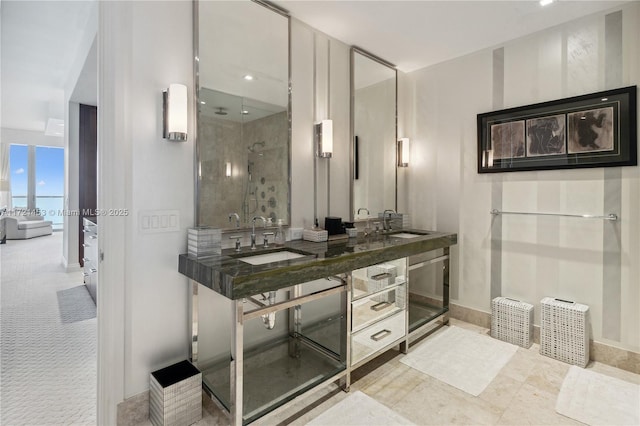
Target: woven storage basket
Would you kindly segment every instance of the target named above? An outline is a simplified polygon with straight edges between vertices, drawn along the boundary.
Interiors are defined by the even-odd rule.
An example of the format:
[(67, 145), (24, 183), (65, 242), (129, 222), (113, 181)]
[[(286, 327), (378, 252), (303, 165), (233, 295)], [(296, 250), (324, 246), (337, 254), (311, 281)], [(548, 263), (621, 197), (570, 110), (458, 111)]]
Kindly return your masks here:
[(149, 417), (152, 424), (156, 426), (187, 426), (197, 422), (202, 418), (202, 373), (188, 361), (183, 361), (171, 366), (152, 372), (150, 376), (150, 408)]
[(498, 339), (527, 348), (531, 346), (531, 337), (533, 334), (533, 305), (517, 300), (504, 297), (497, 297), (492, 300), (491, 307), (491, 336)]
[(588, 306), (572, 302), (548, 297), (541, 299), (541, 317), (540, 350), (541, 354), (567, 363), (583, 367), (589, 363), (589, 334), (587, 324)]

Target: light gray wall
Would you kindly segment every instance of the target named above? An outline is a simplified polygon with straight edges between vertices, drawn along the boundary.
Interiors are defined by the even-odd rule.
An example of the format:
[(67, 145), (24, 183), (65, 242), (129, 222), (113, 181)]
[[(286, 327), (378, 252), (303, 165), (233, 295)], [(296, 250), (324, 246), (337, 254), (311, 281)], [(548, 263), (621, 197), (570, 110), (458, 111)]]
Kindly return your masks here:
[[(65, 190), (64, 209), (70, 211), (78, 210), (79, 206), (79, 104), (75, 102), (68, 102), (66, 108), (65, 142), (66, 146), (64, 151), (65, 161)], [(78, 244), (79, 238), (79, 217), (74, 215), (64, 215), (63, 250), (62, 256), (64, 266), (69, 270), (76, 268), (80, 269)]]
[[(640, 4), (635, 2), (618, 9), (589, 17), (408, 74), (401, 96), (407, 111), (414, 111), (407, 128), (412, 138), (412, 162), (408, 187), (408, 205), (415, 226), (459, 233), (459, 243), (453, 251), (451, 296), (454, 303), (489, 312), (491, 299), (499, 295), (521, 299), (536, 305), (535, 323), (539, 323), (539, 301), (546, 296), (560, 297), (589, 305), (594, 340), (637, 351), (640, 347), (640, 315), (637, 307), (640, 300), (639, 264), (640, 184), (638, 167), (606, 168), (488, 174), (477, 174), (477, 143), (476, 114), (485, 112), (636, 84), (640, 81), (640, 55), (636, 46), (640, 35)], [(618, 213), (622, 219), (616, 223), (582, 219), (527, 216), (504, 216), (494, 219), (488, 212), (493, 208), (516, 211), (598, 214)]]

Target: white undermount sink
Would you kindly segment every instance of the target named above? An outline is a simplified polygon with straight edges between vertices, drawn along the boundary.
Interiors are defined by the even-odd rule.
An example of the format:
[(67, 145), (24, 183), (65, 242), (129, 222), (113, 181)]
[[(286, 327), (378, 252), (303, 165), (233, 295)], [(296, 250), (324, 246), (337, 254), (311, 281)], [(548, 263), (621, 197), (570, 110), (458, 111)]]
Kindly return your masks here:
[(260, 265), (270, 263), (277, 262), (299, 258), (305, 255), (298, 253), (285, 250), (281, 251), (242, 257), (237, 260), (254, 265)]
[(400, 232), (402, 233), (392, 234), (391, 237), (396, 238), (414, 238), (422, 236), (421, 234), (417, 234), (404, 232)]

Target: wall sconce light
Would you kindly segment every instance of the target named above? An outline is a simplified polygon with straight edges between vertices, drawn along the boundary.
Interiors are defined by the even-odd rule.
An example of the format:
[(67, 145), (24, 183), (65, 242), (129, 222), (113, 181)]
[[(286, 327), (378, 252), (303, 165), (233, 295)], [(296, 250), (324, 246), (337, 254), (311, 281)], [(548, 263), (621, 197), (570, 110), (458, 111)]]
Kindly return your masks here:
[(400, 138), (397, 143), (397, 163), (398, 167), (408, 167), (409, 163), (409, 138)]
[(225, 169), (226, 169), (225, 173), (226, 177), (231, 177), (232, 175), (232, 166), (231, 162), (226, 162), (226, 166)]
[(173, 141), (178, 141), (182, 142), (187, 140), (187, 110), (188, 106), (187, 95), (187, 86), (180, 84), (171, 84), (168, 89), (163, 91), (163, 138)]
[(331, 158), (333, 150), (333, 127), (332, 120), (322, 120), (321, 122), (314, 125), (314, 135), (316, 142), (317, 149), (316, 156), (323, 158)]

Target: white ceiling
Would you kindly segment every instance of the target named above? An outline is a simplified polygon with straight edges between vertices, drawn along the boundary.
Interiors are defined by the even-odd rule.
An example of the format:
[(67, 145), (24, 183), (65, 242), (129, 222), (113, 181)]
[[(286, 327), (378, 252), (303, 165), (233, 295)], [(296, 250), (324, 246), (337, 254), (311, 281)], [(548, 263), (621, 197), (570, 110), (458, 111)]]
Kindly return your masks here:
[(486, 1), (392, 1), (304, 1), (274, 0), (275, 4), (289, 11), (292, 16), (349, 45), (356, 45), (396, 65), (401, 71), (408, 72), (486, 48), (584, 16), (621, 5), (629, 1), (571, 1), (561, 0), (543, 8), (537, 0)]
[(92, 1), (24, 1), (2, 0), (0, 4), (1, 22), (1, 115), (3, 128), (43, 132), (49, 118), (64, 119), (64, 91), (84, 37), (87, 24), (91, 14)]

